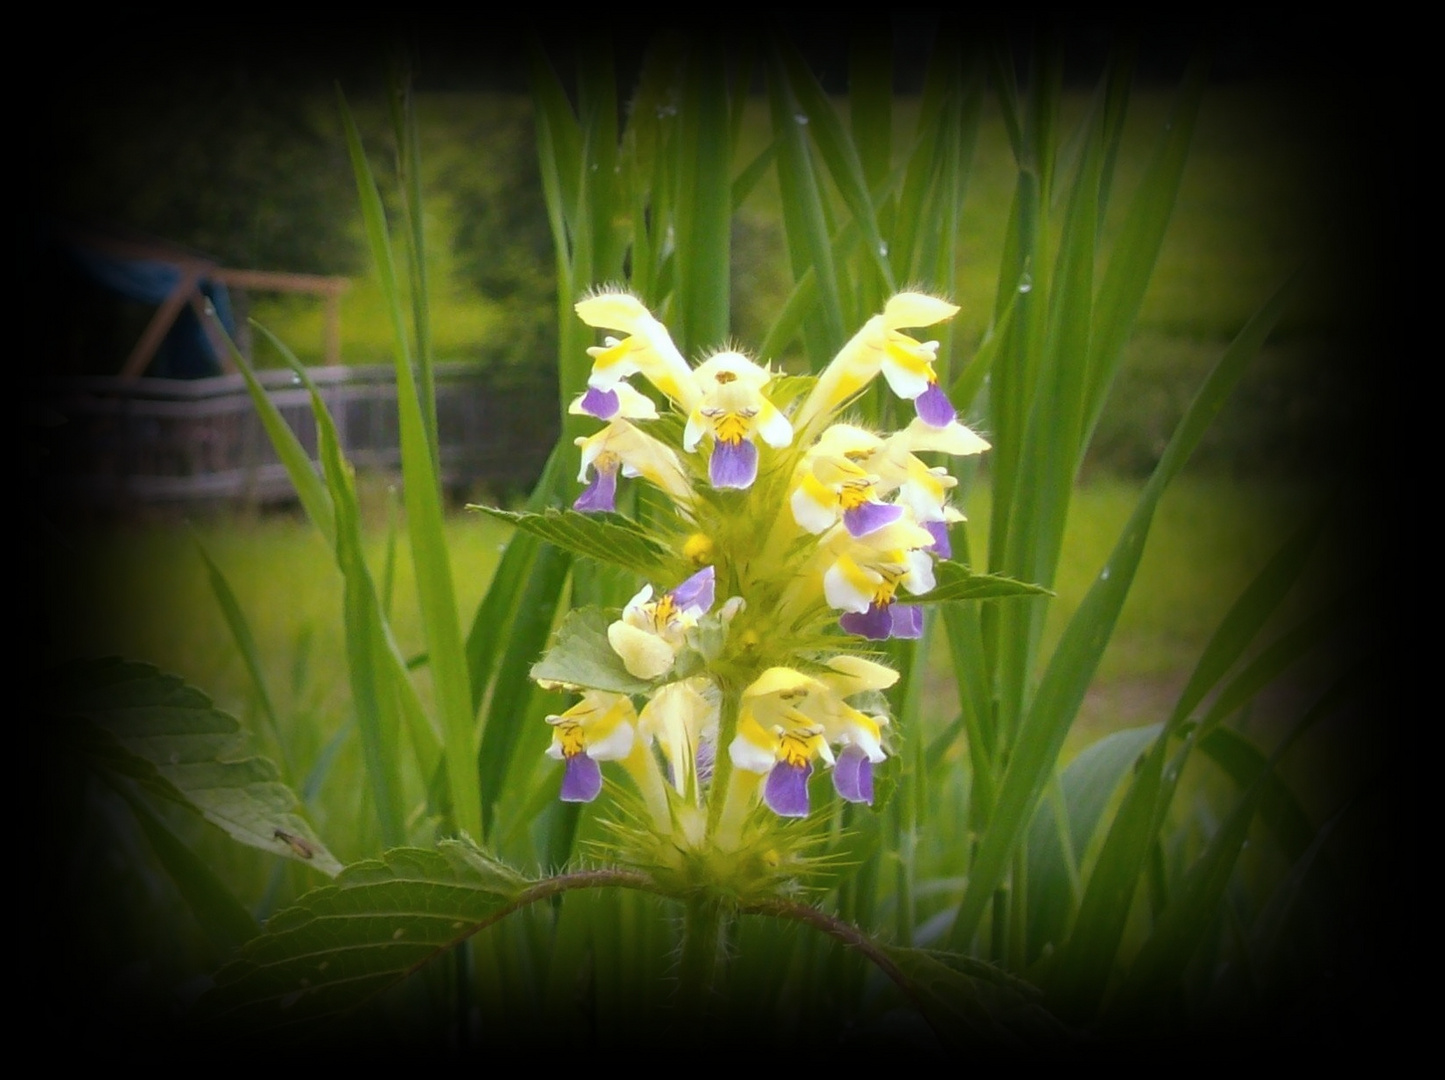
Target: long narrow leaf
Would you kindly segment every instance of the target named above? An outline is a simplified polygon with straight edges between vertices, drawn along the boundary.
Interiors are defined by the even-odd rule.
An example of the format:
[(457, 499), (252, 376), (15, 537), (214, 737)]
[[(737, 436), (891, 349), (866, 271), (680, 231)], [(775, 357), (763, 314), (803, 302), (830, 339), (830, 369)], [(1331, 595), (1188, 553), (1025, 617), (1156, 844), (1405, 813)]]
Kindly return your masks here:
[[(258, 380), (250, 364), (228, 336), (221, 332), (231, 358), (244, 379), (258, 416), (310, 519), (331, 547), (335, 542), (335, 515), (329, 494), (316, 468), (297, 437)], [(253, 321), (251, 325), (262, 332), (272, 343), (284, 348), (271, 332)], [(221, 330), (218, 319), (213, 324)]]
[(241, 606), (225, 576), (198, 536), (193, 531), (193, 540), (207, 568), (208, 579), (236, 646), (246, 667), (281, 758), (284, 776), (290, 783), (292, 769), (286, 740), (281, 730), (279, 720), (268, 689), (255, 639)]
[(1197, 446), (1207, 428), (1294, 295), (1299, 276), (1292, 276), (1246, 325), (1215, 366), (1179, 424), (1103, 569), (1074, 615), (1050, 661), (1020, 732), (1017, 754), (1010, 760), (999, 797), (997, 823), (983, 839), (952, 929), (952, 941), (960, 948), (972, 939), (989, 898), (1000, 881), (1019, 836), (1043, 787), (1108, 641), (1138, 567), (1159, 499)]
[(400, 312), (400, 296), (383, 207), (354, 123), (343, 103), (344, 123), (369, 243), (393, 326), (405, 505), (416, 581), (433, 683), (445, 741), (447, 769), (456, 827), (481, 834), (481, 797), (471, 765), (477, 751), (467, 664), (457, 617), (455, 593), (443, 527), (440, 479), (412, 369), (411, 350)]

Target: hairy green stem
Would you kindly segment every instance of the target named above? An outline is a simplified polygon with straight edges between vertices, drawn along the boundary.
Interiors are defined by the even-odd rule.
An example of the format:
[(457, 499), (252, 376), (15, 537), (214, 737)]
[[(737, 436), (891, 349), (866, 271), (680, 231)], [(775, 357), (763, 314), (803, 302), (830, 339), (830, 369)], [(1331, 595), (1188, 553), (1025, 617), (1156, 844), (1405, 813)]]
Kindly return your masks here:
[(697, 894), (686, 900), (678, 988), (676, 1001), (680, 1019), (703, 1026), (715, 992), (718, 975), (721, 936), (726, 924), (718, 898), (707, 894)]

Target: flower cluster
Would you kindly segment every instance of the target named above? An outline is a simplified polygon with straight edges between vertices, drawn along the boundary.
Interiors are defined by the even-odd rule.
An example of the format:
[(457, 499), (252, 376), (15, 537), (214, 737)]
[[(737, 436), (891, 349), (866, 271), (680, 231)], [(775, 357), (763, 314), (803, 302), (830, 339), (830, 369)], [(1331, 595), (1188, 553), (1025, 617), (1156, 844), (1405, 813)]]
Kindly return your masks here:
[[(633, 295), (608, 291), (578, 303), (581, 320), (607, 333), (603, 344), (588, 350), (594, 361), (587, 388), (569, 410), (604, 423), (594, 434), (579, 438), (582, 491), (573, 508), (584, 513), (616, 512), (625, 480), (639, 479), (665, 496), (663, 512), (649, 514), (648, 532), (673, 559), (679, 585), (647, 584), (606, 627), (604, 650), (619, 674), (608, 687), (571, 684), (582, 700), (555, 717), (550, 755), (565, 763), (562, 798), (590, 802), (603, 786), (598, 762), (617, 761), (631, 775), (660, 832), (727, 849), (742, 842), (746, 821), (759, 801), (782, 818), (810, 813), (810, 780), (819, 762), (830, 768), (836, 794), (853, 803), (873, 802), (873, 769), (887, 758), (887, 690), (899, 675), (868, 655), (871, 642), (922, 635), (922, 608), (898, 599), (934, 589), (934, 561), (951, 557), (948, 525), (963, 518), (948, 502), (957, 480), (919, 455), (972, 455), (989, 445), (960, 422), (935, 373), (938, 342), (914, 340), (904, 329), (931, 326), (955, 315), (955, 305), (921, 293), (896, 294), (845, 346), (817, 378), (780, 375), (735, 351), (721, 351), (692, 366), (681, 355), (664, 326)], [(877, 432), (841, 416), (880, 373), (894, 394), (913, 403), (917, 416), (898, 432)], [(636, 375), (652, 387), (652, 396), (630, 382)]]

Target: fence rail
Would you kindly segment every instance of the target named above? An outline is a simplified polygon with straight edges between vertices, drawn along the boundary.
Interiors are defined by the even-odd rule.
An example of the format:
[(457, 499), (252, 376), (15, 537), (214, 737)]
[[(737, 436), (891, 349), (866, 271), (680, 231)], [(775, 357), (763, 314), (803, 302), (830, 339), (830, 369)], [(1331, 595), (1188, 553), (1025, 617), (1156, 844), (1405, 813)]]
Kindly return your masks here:
[[(263, 429), (240, 374), (192, 380), (98, 377), (59, 380), (46, 387), (46, 403), (66, 423), (44, 431), (46, 484), (51, 495), (83, 504), (105, 506), (223, 500), (271, 502), (294, 498), (293, 488)], [(448, 363), (435, 366), (438, 431), (442, 478), (447, 487), (462, 491), (479, 482), (527, 488), (538, 477), (559, 430), (555, 385), (493, 374), (473, 363)], [(358, 468), (399, 471), (400, 458), (394, 370), (388, 365), (316, 368), (310, 371), (335, 421), (344, 450)], [(259, 376), (272, 400), (315, 462), (318, 439), (307, 390), (290, 371), (264, 371)]]

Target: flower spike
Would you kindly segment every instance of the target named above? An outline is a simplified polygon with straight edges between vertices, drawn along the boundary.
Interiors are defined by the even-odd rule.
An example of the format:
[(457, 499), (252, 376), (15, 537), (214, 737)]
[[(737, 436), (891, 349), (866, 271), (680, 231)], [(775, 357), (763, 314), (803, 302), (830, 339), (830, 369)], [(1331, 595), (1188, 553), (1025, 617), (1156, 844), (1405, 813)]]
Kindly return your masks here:
[[(914, 340), (904, 329), (931, 326), (958, 313), (950, 302), (917, 292), (898, 293), (848, 341), (791, 413), (783, 411), (773, 370), (733, 350), (719, 351), (690, 368), (663, 326), (635, 296), (607, 290), (578, 303), (578, 316), (607, 335), (589, 351), (593, 370), (569, 412), (603, 421), (593, 435), (580, 439), (579, 512), (616, 512), (619, 477), (642, 477), (675, 504), (671, 512), (654, 504), (635, 528), (650, 544), (648, 566), (691, 574), (665, 593), (645, 583), (618, 616), (577, 618), (559, 638), (546, 667), (598, 680), (577, 705), (554, 717), (550, 756), (565, 763), (560, 792), (565, 801), (592, 801), (604, 787), (602, 762), (617, 761), (629, 776), (659, 842), (649, 856), (684, 874), (692, 851), (737, 852), (761, 840), (783, 849), (789, 842), (754, 812), (760, 803), (778, 818), (806, 818), (819, 769), (830, 771), (833, 789), (844, 802), (872, 804), (889, 721), (882, 695), (900, 675), (829, 634), (831, 626), (872, 641), (922, 636), (923, 610), (900, 599), (934, 589), (934, 559), (950, 555), (949, 525), (964, 518), (949, 503), (956, 480), (924, 456), (979, 454), (989, 444), (960, 423), (937, 377), (938, 342)], [(918, 415), (900, 432), (876, 432), (835, 420), (836, 414), (880, 374), (896, 395), (914, 402)], [(670, 419), (659, 416), (661, 400), (628, 382), (639, 373), (671, 402)], [(617, 694), (619, 661), (637, 695)], [(720, 583), (736, 593), (718, 605)], [(597, 664), (599, 647), (616, 659)]]

